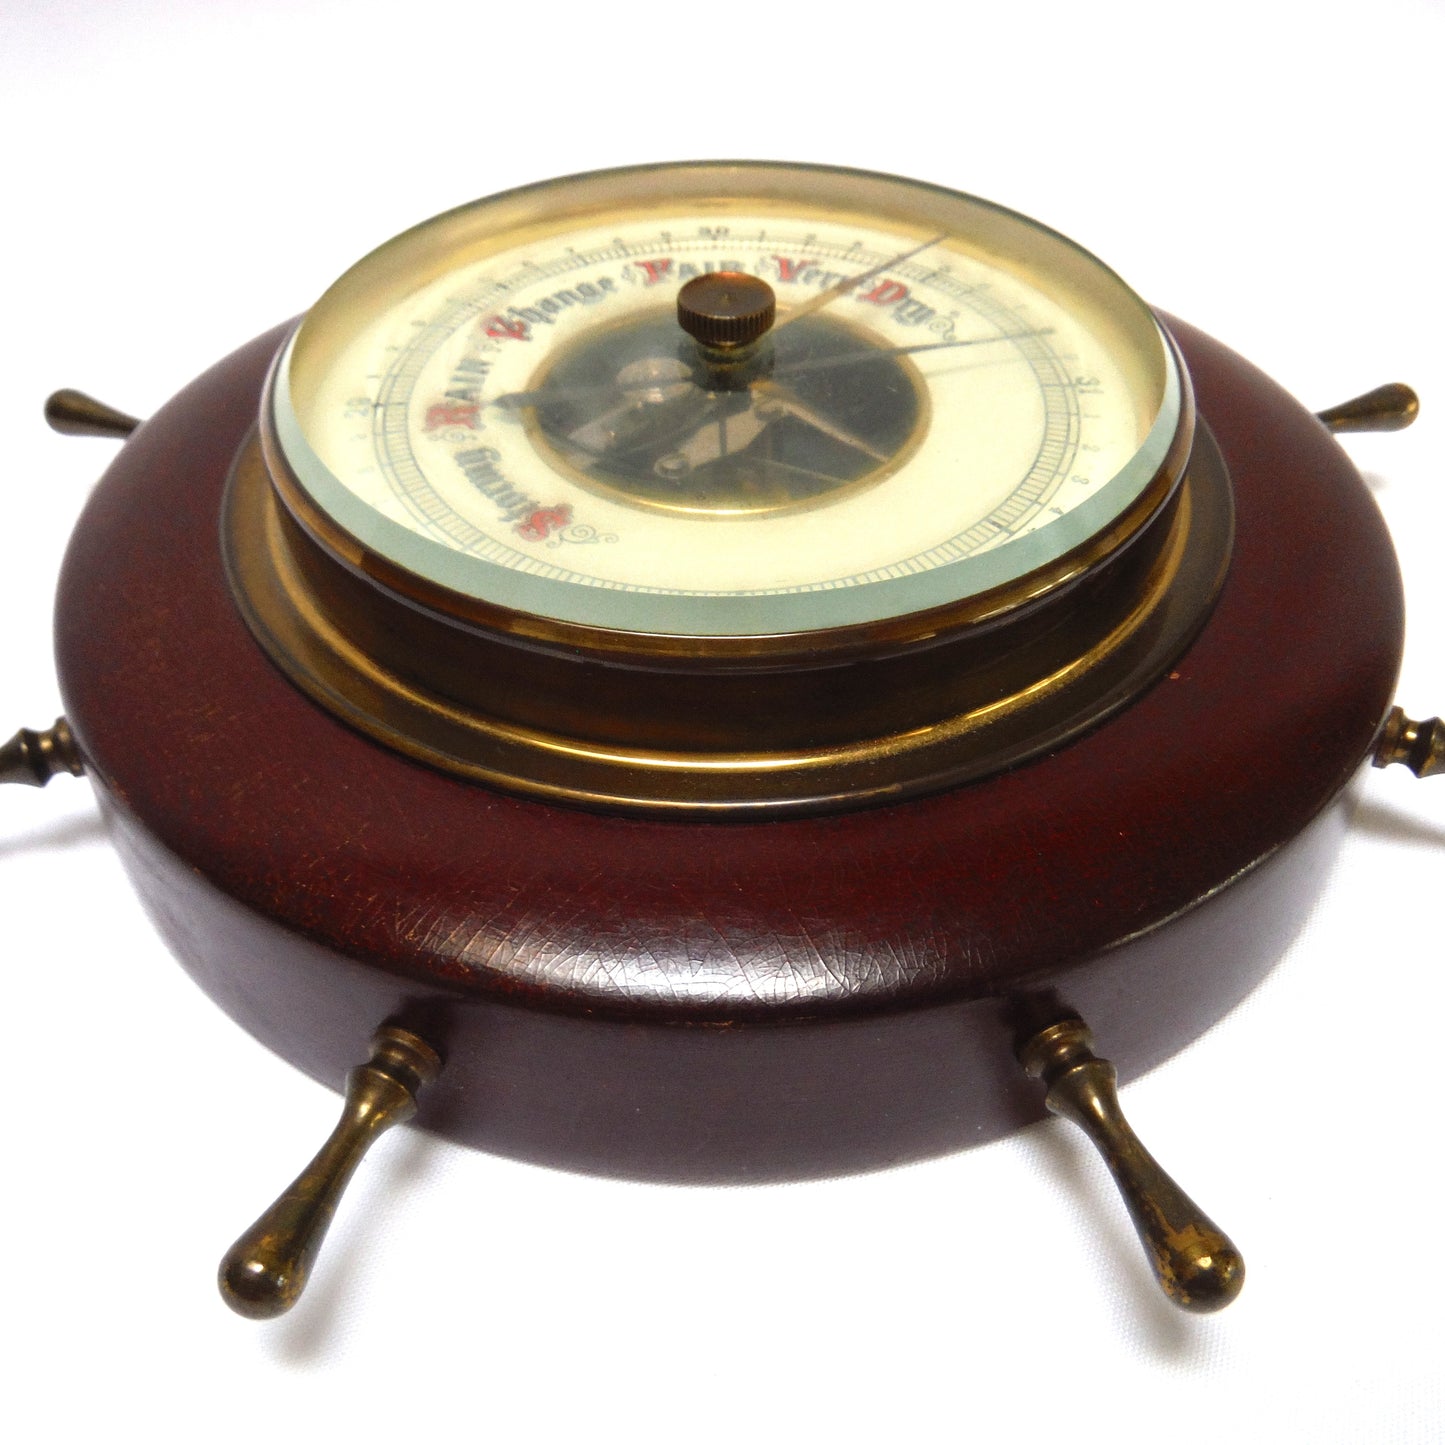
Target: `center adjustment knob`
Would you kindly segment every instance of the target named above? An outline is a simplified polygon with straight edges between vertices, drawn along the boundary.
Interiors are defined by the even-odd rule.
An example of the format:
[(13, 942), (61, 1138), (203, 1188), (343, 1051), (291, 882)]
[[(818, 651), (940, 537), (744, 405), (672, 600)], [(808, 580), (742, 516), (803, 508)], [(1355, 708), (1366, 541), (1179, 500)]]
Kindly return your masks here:
[(749, 345), (763, 336), (773, 326), (776, 315), (776, 298), (770, 285), (760, 278), (745, 273), (723, 271), (696, 277), (682, 287), (677, 296), (677, 314), (680, 327), (705, 347), (718, 350), (731, 350)]

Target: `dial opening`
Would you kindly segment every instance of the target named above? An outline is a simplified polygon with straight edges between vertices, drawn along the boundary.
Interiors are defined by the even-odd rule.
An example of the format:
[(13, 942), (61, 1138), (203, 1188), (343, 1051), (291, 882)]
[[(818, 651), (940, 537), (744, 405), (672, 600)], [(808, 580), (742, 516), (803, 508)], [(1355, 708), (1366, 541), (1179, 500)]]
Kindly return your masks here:
[(635, 506), (694, 516), (744, 517), (800, 510), (870, 486), (890, 476), (914, 454), (928, 428), (930, 412), (925, 381), (907, 357), (890, 354), (871, 334), (838, 319), (815, 316), (760, 341), (744, 375), (726, 389), (718, 388), (695, 343), (680, 331), (670, 310), (661, 309), (586, 333), (542, 367), (512, 407), (539, 452), (556, 468), (589, 490)]

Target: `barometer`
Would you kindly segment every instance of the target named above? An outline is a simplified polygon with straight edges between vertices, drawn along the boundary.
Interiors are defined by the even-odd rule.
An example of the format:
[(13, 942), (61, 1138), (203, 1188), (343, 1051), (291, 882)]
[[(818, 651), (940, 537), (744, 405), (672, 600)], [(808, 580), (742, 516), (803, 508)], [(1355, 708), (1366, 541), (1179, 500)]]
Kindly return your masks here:
[(238, 464), (223, 525), (233, 590), (256, 636), (294, 682), (353, 725), (416, 758), (512, 792), (627, 811), (777, 816), (908, 796), (998, 769), (1092, 724), (1163, 668), (1202, 619), (1227, 561), (1230, 508), (1218, 465), (1195, 449), (1191, 395), (1172, 343), (1147, 309), (1102, 266), (1047, 230), (983, 203), (882, 178), (780, 167), (684, 167), (578, 178), (471, 206), (403, 235), (352, 269), (319, 303), (277, 356), (255, 442)]
[(1056, 232), (992, 204), (910, 180), (816, 166), (705, 163), (631, 168), (550, 181), (464, 206), (387, 242), (344, 274), (303, 319), (243, 347), (141, 426), (68, 392), (51, 399), (57, 426), (132, 434), (77, 526), (58, 591), (57, 655), (67, 717), (6, 747), (7, 781), (88, 773), (139, 891), (183, 965), (247, 1030), (319, 1079), (350, 1081), (344, 1118), (315, 1161), (225, 1257), (222, 1292), (243, 1314), (278, 1314), (299, 1295), (343, 1186), (374, 1134), (404, 1116), (479, 1148), (573, 1168), (672, 1180), (794, 1178), (891, 1164), (999, 1136), (1050, 1109), (1074, 1117), (1105, 1153), (1165, 1292), (1193, 1310), (1227, 1304), (1244, 1279), (1238, 1250), (1156, 1165), (1119, 1113), (1113, 1077), (1150, 1068), (1224, 1014), (1267, 969), (1333, 834), (1321, 821), (1367, 761), (1439, 771), (1445, 736), (1391, 705), (1404, 627), (1396, 562), (1378, 513), (1330, 430), (1405, 425), (1416, 402), (1397, 385), (1317, 418), (1208, 336), (1153, 312), (1108, 268)]

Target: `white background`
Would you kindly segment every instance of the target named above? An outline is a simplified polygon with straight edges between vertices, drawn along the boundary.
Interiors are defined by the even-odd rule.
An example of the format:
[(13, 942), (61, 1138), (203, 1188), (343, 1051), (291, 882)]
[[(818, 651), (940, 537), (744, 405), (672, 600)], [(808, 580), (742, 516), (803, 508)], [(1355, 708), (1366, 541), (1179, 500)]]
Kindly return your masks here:
[[(1355, 1442), (1441, 1439), (1439, 1051), (1445, 784), (1374, 773), (1321, 905), (1275, 974), (1225, 1022), (1125, 1095), (1137, 1128), (1245, 1249), (1250, 1283), (1232, 1311), (1198, 1321), (1157, 1302), (1101, 1168), (1058, 1123), (1003, 1143), (892, 1173), (798, 1186), (700, 1190), (645, 1187), (530, 1169), (407, 1132), (385, 1140), (352, 1189), (310, 1294), (284, 1322), (258, 1326), (230, 1316), (211, 1286), (216, 1258), (331, 1127), (335, 1098), (253, 1044), (190, 984), (151, 934), (99, 829), (84, 781), (0, 795), (7, 1113), (0, 1411), (12, 1440), (102, 1440), (129, 1426), (155, 1441), (407, 1438), (638, 1442), (1071, 1439)], [(1413, 431), (1347, 443), (1390, 521), (1407, 581), (1411, 626), (1399, 698), (1418, 715), (1445, 709), (1441, 178), (1445, 11), (1433, 3), (947, 6), (549, 5), (7, 0), (0, 18), (0, 405), (5, 447), (0, 602), (6, 633), (0, 731), (47, 724), (59, 708), (48, 642), (52, 584), (69, 526), (114, 444), (52, 436), (39, 413), (48, 390), (75, 384), (143, 416), (233, 346), (303, 308), (354, 258), (401, 227), (474, 196), (550, 175), (624, 162), (729, 155), (830, 162), (905, 173), (984, 195), (1047, 221), (1107, 259), (1151, 301), (1215, 333), (1317, 408), (1397, 376), (1418, 386), (1425, 410)]]

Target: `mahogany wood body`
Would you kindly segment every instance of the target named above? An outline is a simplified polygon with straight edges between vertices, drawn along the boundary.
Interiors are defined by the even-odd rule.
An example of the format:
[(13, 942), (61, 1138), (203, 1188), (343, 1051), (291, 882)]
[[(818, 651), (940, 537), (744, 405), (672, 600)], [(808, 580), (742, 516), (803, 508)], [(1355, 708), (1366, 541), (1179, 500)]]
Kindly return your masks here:
[(281, 333), (265, 335), (199, 379), (132, 437), (97, 490), (72, 540), (57, 603), (57, 655), (67, 712), (137, 888), (180, 961), (223, 1008), (276, 1052), (334, 1086), (364, 1056), (374, 1026), (390, 1018), (424, 1033), (447, 1059), (440, 1081), (422, 1098), (421, 1122), (479, 1147), (564, 1167), (679, 1179), (795, 1177), (893, 1163), (997, 1136), (1042, 1111), (1011, 1055), (1019, 1013), (1078, 1010), (1126, 1079), (1161, 1061), (1227, 1011), (1266, 971), (1304, 914), (1343, 815), (1336, 803), (1370, 749), (1390, 702), (1404, 632), (1399, 577), (1384, 525), (1353, 467), (1323, 427), (1261, 374), (1202, 334), (1176, 324), (1203, 417), (1216, 436), (1235, 482), (1238, 534), (1231, 571), (1213, 617), (1171, 674), (1096, 732), (1015, 771), (902, 805), (775, 823), (687, 823), (604, 816), (507, 797), (410, 762), (349, 731), (283, 681), (248, 634), (226, 588), (219, 552), (219, 504), (232, 457), (255, 419), (262, 380)]

